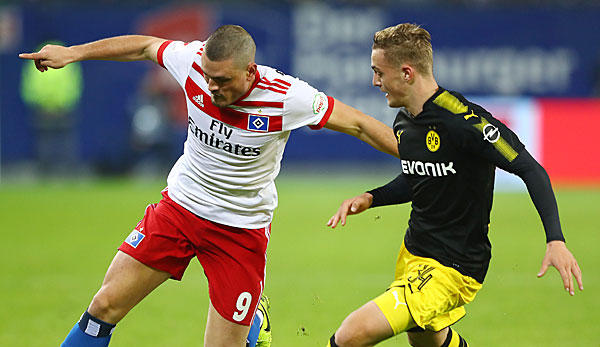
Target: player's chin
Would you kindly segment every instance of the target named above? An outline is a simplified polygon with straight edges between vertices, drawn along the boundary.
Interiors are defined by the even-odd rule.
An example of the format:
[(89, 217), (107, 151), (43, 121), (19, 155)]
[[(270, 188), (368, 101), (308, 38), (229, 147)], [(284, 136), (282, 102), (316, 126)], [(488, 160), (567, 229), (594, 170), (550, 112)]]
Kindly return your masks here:
[(218, 97), (212, 96), (211, 99), (212, 104), (221, 108), (226, 107), (231, 103), (224, 97)]
[(396, 108), (404, 106), (399, 102), (388, 98), (387, 100), (388, 102), (388, 106), (392, 108)]
[(389, 107), (398, 107), (393, 105), (395, 105), (395, 101), (392, 98), (389, 93), (386, 93), (385, 96), (387, 102)]

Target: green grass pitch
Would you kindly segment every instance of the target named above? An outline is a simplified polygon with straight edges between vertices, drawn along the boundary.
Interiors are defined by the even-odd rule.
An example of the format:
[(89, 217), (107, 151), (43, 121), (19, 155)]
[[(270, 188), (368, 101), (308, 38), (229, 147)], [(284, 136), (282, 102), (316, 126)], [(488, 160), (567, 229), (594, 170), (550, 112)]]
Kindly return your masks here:
[[(163, 183), (125, 180), (78, 183), (4, 184), (0, 186), (0, 215), (2, 279), (0, 283), (0, 346), (57, 346), (90, 302), (117, 248), (142, 216), (146, 205), (158, 201)], [(408, 216), (408, 206), (396, 206), (374, 209), (350, 218), (348, 226), (331, 230), (324, 225), (342, 200), (387, 181), (383, 178), (354, 177), (344, 178), (285, 176), (278, 179), (280, 203), (276, 211), (268, 253), (266, 292), (271, 298), (274, 347), (323, 346), (347, 314), (383, 291), (392, 279), (396, 254), (403, 236)], [(545, 250), (542, 226), (529, 197), (523, 193), (497, 193), (492, 214), (491, 234), (493, 258), (483, 289), (467, 308), (468, 315), (455, 326), (472, 346), (600, 346), (597, 320), (600, 310), (598, 296), (600, 259), (597, 249), (600, 239), (596, 222), (600, 204), (600, 189), (558, 189), (557, 194), (563, 227), (569, 247), (577, 257), (583, 271), (585, 290), (571, 297), (565, 293), (557, 272), (553, 269), (542, 279), (535, 278)], [(129, 314), (117, 327), (111, 346), (202, 346), (208, 296), (206, 281), (199, 264), (194, 259), (182, 282), (167, 281)], [(410, 346), (402, 335), (385, 342), (380, 346)]]

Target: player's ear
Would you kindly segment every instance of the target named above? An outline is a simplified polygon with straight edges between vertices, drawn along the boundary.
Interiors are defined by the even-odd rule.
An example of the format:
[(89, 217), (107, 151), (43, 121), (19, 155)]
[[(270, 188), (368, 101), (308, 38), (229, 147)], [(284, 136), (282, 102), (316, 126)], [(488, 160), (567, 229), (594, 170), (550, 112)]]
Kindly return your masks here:
[(415, 70), (410, 65), (406, 64), (402, 64), (401, 69), (401, 77), (404, 81), (408, 83), (409, 82), (413, 79)]
[(254, 81), (257, 71), (257, 64), (254, 62), (249, 62), (246, 69), (247, 77), (248, 81)]

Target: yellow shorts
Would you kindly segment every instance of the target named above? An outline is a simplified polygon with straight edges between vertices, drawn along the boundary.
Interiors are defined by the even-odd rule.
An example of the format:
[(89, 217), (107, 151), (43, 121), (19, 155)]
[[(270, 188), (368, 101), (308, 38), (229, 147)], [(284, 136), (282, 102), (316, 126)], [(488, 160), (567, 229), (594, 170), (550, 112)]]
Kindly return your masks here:
[(395, 334), (400, 333), (416, 326), (433, 331), (439, 331), (453, 324), (466, 315), (464, 305), (472, 301), (482, 285), (474, 279), (464, 275), (452, 268), (444, 266), (432, 259), (412, 255), (403, 244), (399, 253), (396, 268), (395, 280), (385, 293), (373, 300), (385, 315)]

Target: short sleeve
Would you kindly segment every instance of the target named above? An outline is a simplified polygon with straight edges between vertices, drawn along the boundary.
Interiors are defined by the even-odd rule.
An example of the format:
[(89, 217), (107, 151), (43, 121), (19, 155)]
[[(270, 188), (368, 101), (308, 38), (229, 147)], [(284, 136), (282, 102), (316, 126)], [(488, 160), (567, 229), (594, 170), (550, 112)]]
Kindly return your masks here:
[(200, 41), (195, 41), (188, 43), (180, 41), (165, 41), (159, 48), (157, 55), (158, 63), (169, 71), (181, 86), (184, 86), (191, 67), (197, 55), (200, 54), (201, 50), (205, 43)]
[(490, 115), (480, 115), (470, 118), (471, 127), (467, 131), (468, 133), (465, 145), (468, 151), (474, 152), (505, 171), (510, 171), (510, 165), (525, 147), (521, 142), (516, 134), (503, 123)]
[(334, 99), (319, 91), (305, 82), (298, 79), (295, 79), (286, 95), (284, 106), (283, 129), (284, 131), (297, 129), (303, 126), (309, 126), (313, 129), (319, 129), (323, 127), (329, 118), (334, 106)]

